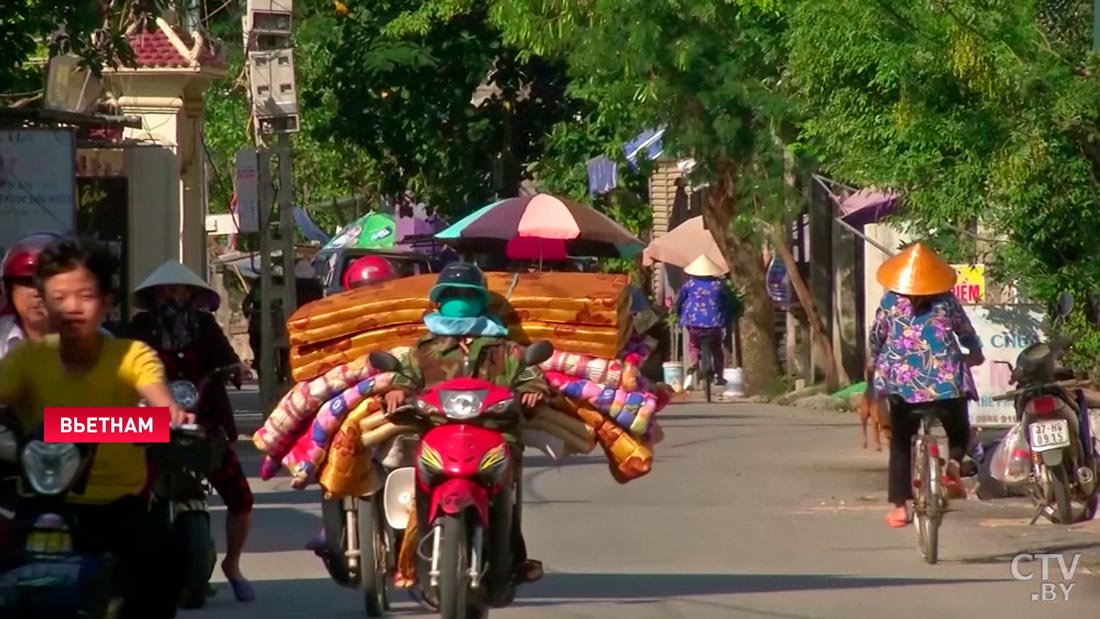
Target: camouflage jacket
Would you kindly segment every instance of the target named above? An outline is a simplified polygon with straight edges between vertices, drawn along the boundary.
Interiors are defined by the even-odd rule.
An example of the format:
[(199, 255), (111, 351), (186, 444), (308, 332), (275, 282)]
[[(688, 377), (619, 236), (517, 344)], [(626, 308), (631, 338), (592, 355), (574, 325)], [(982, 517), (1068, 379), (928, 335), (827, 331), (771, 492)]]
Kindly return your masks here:
[[(464, 352), (457, 337), (428, 335), (421, 338), (409, 352), (407, 359), (403, 360), (404, 372), (408, 377), (397, 376), (394, 385), (407, 391), (412, 391), (448, 380), (461, 377), (482, 379), (500, 386), (508, 386), (520, 366), (524, 348), (508, 339), (492, 337), (475, 337), (469, 339), (469, 355)], [(548, 396), (551, 389), (538, 366), (524, 369), (516, 382), (516, 390), (521, 393), (533, 392)]]

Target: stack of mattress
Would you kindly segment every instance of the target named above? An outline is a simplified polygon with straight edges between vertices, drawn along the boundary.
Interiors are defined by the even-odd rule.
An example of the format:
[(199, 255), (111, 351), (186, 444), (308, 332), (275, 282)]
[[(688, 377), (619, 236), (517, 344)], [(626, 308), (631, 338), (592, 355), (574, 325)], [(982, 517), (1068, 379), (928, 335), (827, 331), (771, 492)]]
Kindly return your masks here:
[[(613, 359), (627, 342), (630, 330), (628, 280), (627, 276), (577, 273), (527, 273), (523, 274), (489, 273), (486, 278), (491, 294), (491, 310), (509, 329), (511, 339), (523, 344), (545, 339), (550, 341), (556, 349)], [(361, 358), (371, 351), (410, 345), (427, 332), (423, 324), (423, 316), (430, 311), (429, 292), (436, 279), (434, 275), (420, 275), (327, 297), (301, 307), (288, 321), (291, 367), (295, 381), (308, 381), (334, 368)]]
[[(652, 339), (632, 337), (626, 276), (561, 273), (512, 274), (494, 273), (487, 275), (492, 310), (509, 329), (510, 338), (522, 344), (544, 339), (553, 343), (556, 352), (541, 366), (555, 395), (538, 408), (524, 430), (524, 441), (557, 457), (574, 453), (587, 454), (598, 445), (606, 452), (612, 476), (622, 484), (649, 473), (653, 457), (652, 446), (662, 438), (654, 416), (670, 401), (668, 391), (648, 385), (637, 370), (657, 345)], [(390, 387), (393, 376), (372, 369), (367, 359), (372, 350), (387, 350), (401, 358), (418, 337), (426, 333), (421, 317), (430, 310), (428, 296), (436, 277), (428, 275), (403, 279), (322, 299), (302, 308), (288, 321), (296, 386), (287, 393), (252, 440), (266, 456), (260, 473), (266, 480), (284, 468), (292, 474), (296, 489), (319, 483), (332, 495), (353, 496), (369, 491), (372, 483), (371, 453), (384, 443), (415, 428), (398, 426), (383, 418), (380, 398)]]

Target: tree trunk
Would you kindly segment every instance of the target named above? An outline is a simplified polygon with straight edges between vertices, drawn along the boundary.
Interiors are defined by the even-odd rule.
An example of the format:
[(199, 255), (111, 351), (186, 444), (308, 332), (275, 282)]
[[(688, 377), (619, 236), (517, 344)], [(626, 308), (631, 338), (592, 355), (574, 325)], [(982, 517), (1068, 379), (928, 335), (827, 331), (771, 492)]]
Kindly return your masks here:
[(820, 363), (816, 364), (824, 370), (826, 387), (831, 392), (835, 392), (839, 386), (839, 375), (836, 361), (831, 343), (812, 296), (801, 275), (796, 262), (787, 245), (787, 238), (782, 224), (773, 221), (770, 225), (771, 236), (776, 251), (786, 268), (796, 295), (806, 314), (812, 337)]
[(715, 179), (707, 189), (703, 215), (706, 228), (710, 230), (730, 269), (730, 277), (744, 289), (744, 313), (740, 320), (739, 328), (745, 374), (745, 388), (749, 395), (764, 394), (772, 388), (781, 373), (775, 338), (775, 317), (773, 304), (766, 287), (766, 271), (760, 250), (751, 239), (742, 238), (733, 231), (731, 223), (734, 204), (733, 163), (726, 161), (717, 165)]

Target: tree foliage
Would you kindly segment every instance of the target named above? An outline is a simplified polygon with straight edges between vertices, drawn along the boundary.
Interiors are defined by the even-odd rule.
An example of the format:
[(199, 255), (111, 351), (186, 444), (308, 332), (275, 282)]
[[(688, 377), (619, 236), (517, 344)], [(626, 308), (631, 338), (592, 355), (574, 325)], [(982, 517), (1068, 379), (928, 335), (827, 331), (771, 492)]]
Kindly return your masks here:
[[(331, 204), (342, 198), (362, 195), (364, 204), (374, 206), (380, 201), (378, 163), (354, 142), (332, 135), (328, 127), (337, 113), (338, 104), (329, 77), (332, 58), (328, 41), (339, 26), (339, 16), (327, 2), (300, 4), (295, 27), (295, 63), (297, 84), (300, 95), (301, 131), (293, 136), (295, 205), (309, 207), (309, 214), (320, 226), (332, 232), (361, 213), (349, 207), (332, 208)], [(211, 186), (211, 209), (218, 212), (227, 211), (233, 192), (232, 178), (236, 151), (255, 144), (249, 125), (249, 112), (241, 46), (232, 44), (240, 40), (240, 18), (245, 8), (238, 6), (214, 17), (208, 25), (211, 33), (229, 44), (230, 74), (235, 78), (215, 85), (207, 94), (206, 105), (205, 140), (216, 173)]]
[[(807, 149), (816, 154), (832, 174), (851, 183), (894, 187), (902, 190), (907, 207), (901, 217), (917, 234), (940, 230), (947, 236), (968, 241), (950, 246), (955, 258), (985, 260), (1002, 282), (1017, 280), (1028, 295), (1045, 303), (1067, 288), (1082, 296), (1100, 277), (1096, 240), (1100, 233), (1100, 54), (1088, 52), (1088, 2), (954, 0), (904, 4), (850, 0), (805, 0), (793, 11), (788, 41), (791, 52), (790, 83), (806, 105), (802, 136)], [(975, 256), (976, 242), (959, 231), (977, 222), (1001, 239), (987, 256)]]
[(128, 0), (123, 2), (102, 0), (8, 0), (0, 4), (0, 83), (0, 93), (19, 96), (41, 90), (43, 83), (42, 64), (32, 60), (44, 61), (48, 57), (62, 53), (71, 53), (80, 57), (83, 65), (98, 73), (105, 67), (117, 67), (132, 64), (133, 57), (124, 32), (133, 20), (157, 15), (163, 9), (173, 4), (172, 0)]
[[(540, 158), (544, 138), (555, 124), (572, 115), (572, 104), (564, 92), (564, 67), (537, 57), (519, 59), (517, 51), (504, 43), (482, 7), (460, 2), (401, 2), (382, 0), (353, 6), (328, 44), (331, 61), (328, 74), (338, 111), (329, 124), (330, 135), (356, 142), (379, 164), (380, 186), (388, 195), (411, 189), (430, 205), (447, 213), (462, 214), (489, 201), (494, 194), (515, 195), (527, 164)], [(491, 80), (499, 91), (476, 108), (471, 101), (480, 84)], [(496, 180), (492, 171), (499, 165)]]

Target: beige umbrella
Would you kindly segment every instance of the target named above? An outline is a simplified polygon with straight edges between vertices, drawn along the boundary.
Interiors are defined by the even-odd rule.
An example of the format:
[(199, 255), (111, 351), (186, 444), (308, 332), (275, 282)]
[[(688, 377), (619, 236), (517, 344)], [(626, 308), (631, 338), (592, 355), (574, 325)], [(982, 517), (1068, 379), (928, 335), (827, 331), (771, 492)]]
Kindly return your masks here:
[(647, 266), (655, 262), (661, 262), (682, 268), (689, 265), (702, 255), (706, 257), (724, 272), (728, 272), (728, 266), (710, 231), (705, 229), (702, 215), (685, 221), (664, 236), (650, 243), (643, 253), (643, 264)]

